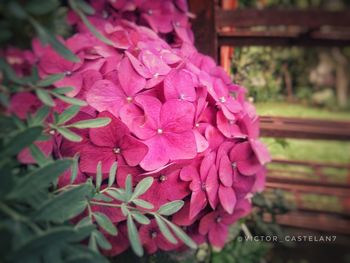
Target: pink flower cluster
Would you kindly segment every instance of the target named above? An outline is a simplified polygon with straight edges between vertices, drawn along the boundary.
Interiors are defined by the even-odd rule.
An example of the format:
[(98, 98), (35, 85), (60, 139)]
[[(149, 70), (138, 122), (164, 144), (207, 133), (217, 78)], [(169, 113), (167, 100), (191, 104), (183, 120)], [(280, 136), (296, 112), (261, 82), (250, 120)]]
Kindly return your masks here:
[[(190, 29), (189, 15), (185, 0), (130, 0), (110, 1), (91, 1), (96, 11), (88, 20), (105, 36), (113, 42), (113, 46), (104, 43), (91, 34), (87, 28), (73, 12), (69, 14), (69, 22), (77, 28), (77, 33), (63, 43), (80, 58), (80, 62), (74, 63), (64, 59), (48, 46), (41, 46), (36, 40), (32, 44), (41, 78), (51, 74), (65, 73), (65, 77), (55, 83), (55, 87), (75, 87), (69, 96), (85, 100), (88, 104), (72, 121), (97, 117), (109, 117), (113, 121), (106, 127), (74, 131), (84, 139), (80, 142), (74, 143), (55, 135), (52, 142), (44, 144), (39, 142), (38, 146), (47, 154), (53, 151), (56, 157), (68, 157), (80, 153), (78, 182), (82, 182), (96, 173), (96, 165), (101, 161), (105, 179), (112, 164), (118, 162), (117, 185), (123, 188), (127, 174), (131, 174), (135, 183), (147, 176), (155, 177), (153, 185), (141, 198), (150, 202), (157, 208), (164, 203), (175, 200), (185, 200), (185, 206), (171, 218), (173, 222), (183, 227), (197, 243), (208, 241), (214, 246), (223, 247), (227, 238), (229, 226), (251, 211), (250, 199), (253, 193), (263, 189), (265, 177), (264, 166), (270, 159), (267, 149), (259, 140), (259, 120), (254, 108), (245, 98), (245, 89), (232, 83), (228, 75), (209, 57), (199, 53), (193, 45), (193, 35)], [(159, 249), (168, 251), (183, 247), (169, 243), (162, 235), (154, 222), (138, 227), (142, 243), (149, 253), (153, 253)], [(116, 209), (101, 207), (91, 207), (108, 215), (121, 232), (115, 237), (106, 235), (114, 247), (106, 254), (115, 255), (129, 247), (126, 235), (125, 217)], [(22, 117), (31, 109), (35, 110), (40, 103), (31, 93), (22, 93), (11, 99), (12, 110)], [(19, 156), (25, 162), (32, 162), (28, 151)], [(54, 110), (61, 112), (68, 106), (58, 102)], [(27, 101), (24, 112), (15, 105)], [(61, 185), (67, 184), (68, 174), (60, 178)]]

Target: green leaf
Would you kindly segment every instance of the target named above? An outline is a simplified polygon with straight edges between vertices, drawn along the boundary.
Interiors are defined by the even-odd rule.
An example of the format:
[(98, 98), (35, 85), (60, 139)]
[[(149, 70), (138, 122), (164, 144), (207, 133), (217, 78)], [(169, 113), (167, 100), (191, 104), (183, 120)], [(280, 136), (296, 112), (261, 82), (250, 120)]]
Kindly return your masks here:
[(91, 15), (95, 14), (95, 10), (94, 9), (91, 5), (87, 4), (87, 2), (83, 0), (77, 0), (76, 3), (78, 6), (80, 10), (89, 15)]
[(99, 226), (105, 230), (105, 231), (111, 235), (116, 236), (118, 233), (118, 231), (116, 227), (110, 220), (107, 216), (99, 212), (94, 212), (93, 215), (95, 219)]
[(34, 19), (30, 17), (29, 21), (33, 26), (41, 41), (45, 44), (50, 44), (52, 48), (53, 48), (61, 55), (66, 59), (71, 61), (74, 62), (80, 62), (80, 59), (71, 51), (67, 48), (49, 31)]
[(124, 216), (128, 216), (130, 212), (125, 203), (122, 203), (121, 205), (121, 209), (122, 213)]
[(185, 202), (181, 200), (177, 200), (165, 204), (160, 207), (157, 212), (159, 214), (167, 216), (171, 215), (177, 212), (183, 207), (184, 203)]
[(32, 125), (38, 125), (42, 124), (45, 119), (46, 119), (50, 112), (50, 107), (46, 106), (42, 106), (37, 112), (33, 118), (32, 121)]
[(96, 128), (103, 127), (107, 125), (111, 122), (111, 119), (109, 118), (94, 118), (96, 119), (83, 120), (66, 126), (66, 127), (70, 127), (82, 129), (87, 128)]
[(17, 183), (16, 188), (7, 196), (10, 198), (22, 198), (30, 196), (36, 193), (40, 190), (44, 188), (48, 188), (50, 184), (72, 165), (72, 160), (59, 160), (48, 164), (44, 166), (34, 170), (24, 177), (19, 179)]
[(91, 220), (89, 216), (87, 216), (85, 217), (78, 222), (75, 226), (75, 228), (79, 228), (91, 225), (92, 224)]
[(71, 227), (64, 226), (52, 228), (44, 232), (39, 235), (36, 235), (32, 238), (27, 241), (22, 245), (12, 252), (11, 262), (21, 262), (25, 258), (29, 257), (33, 255), (41, 255), (42, 252), (46, 250), (47, 247), (54, 247), (59, 245), (70, 240), (76, 234), (75, 230)]
[(10, 1), (8, 4), (7, 8), (13, 16), (19, 19), (23, 20), (27, 18), (28, 16), (28, 15), (24, 9), (23, 9), (21, 5), (15, 1)]
[(50, 95), (46, 90), (41, 89), (37, 89), (35, 90), (36, 94), (41, 101), (46, 105), (52, 107), (54, 107), (56, 105), (54, 101)]
[(73, 158), (73, 164), (71, 170), (71, 176), (70, 183), (73, 184), (76, 178), (77, 178), (79, 165), (79, 153), (76, 153)]
[(68, 93), (74, 90), (74, 88), (72, 87), (59, 87), (57, 88), (56, 88), (52, 90), (51, 91), (51, 92), (56, 94), (63, 95)]
[(24, 85), (27, 84), (25, 80), (19, 77), (13, 69), (6, 61), (4, 58), (0, 58), (0, 69), (4, 72), (6, 77), (12, 82), (20, 85)]
[(95, 232), (93, 232), (90, 237), (89, 240), (89, 241), (88, 245), (91, 250), (96, 252), (99, 253), (99, 252), (96, 239), (96, 235), (93, 233)]
[(38, 147), (34, 144), (31, 144), (29, 148), (32, 156), (34, 159), (39, 165), (39, 166), (43, 166), (50, 159), (49, 157), (47, 158)]
[(153, 204), (150, 203), (144, 200), (140, 199), (135, 199), (131, 201), (136, 205), (141, 207), (145, 209), (152, 209), (154, 208)]
[(140, 240), (136, 226), (131, 215), (128, 215), (127, 219), (127, 223), (128, 237), (132, 248), (136, 255), (140, 256), (139, 257), (143, 256), (144, 252)]
[(125, 185), (125, 192), (127, 200), (128, 201), (130, 200), (132, 193), (132, 178), (131, 174), (128, 174), (126, 178)]
[(113, 200), (114, 199), (110, 197), (103, 193), (98, 193), (100, 194), (96, 194), (93, 198), (94, 200), (108, 202), (112, 202)]
[(69, 140), (74, 142), (78, 142), (82, 141), (82, 137), (75, 133), (64, 127), (56, 127), (55, 129), (65, 138)]
[(105, 250), (109, 250), (113, 247), (112, 246), (110, 243), (105, 237), (102, 233), (96, 230), (93, 233), (94, 237), (95, 236), (98, 246)]
[(149, 223), (151, 222), (148, 217), (144, 215), (137, 211), (132, 211), (131, 214), (134, 219), (139, 223), (145, 225), (151, 224)]
[(151, 186), (153, 184), (154, 178), (152, 177), (146, 177), (139, 182), (135, 188), (130, 200), (137, 198), (141, 195), (145, 193)]
[(90, 32), (95, 35), (98, 39), (105, 43), (105, 44), (113, 46), (114, 44), (111, 40), (107, 38), (98, 31), (90, 22), (82, 10), (83, 8), (80, 7), (74, 0), (70, 0), (69, 3), (72, 8), (81, 19)]
[(65, 74), (61, 73), (62, 74), (55, 74), (47, 76), (45, 79), (40, 80), (37, 84), (38, 87), (45, 87), (49, 86), (53, 84), (57, 81), (62, 79), (63, 77), (64, 79)]
[(59, 7), (59, 1), (57, 0), (44, 0), (46, 1), (38, 0), (30, 0), (32, 1), (27, 1), (25, 5), (25, 9), (30, 13), (34, 15), (40, 15), (38, 16), (44, 15), (55, 10), (55, 9)]
[(100, 160), (97, 165), (96, 178), (96, 190), (99, 191), (102, 183), (102, 163)]
[(75, 116), (77, 115), (80, 109), (80, 106), (73, 105), (68, 108), (62, 113), (59, 116), (57, 124), (62, 124), (70, 120)]
[(90, 184), (86, 183), (79, 186), (73, 188), (69, 190), (63, 192), (57, 196), (44, 203), (44, 204), (37, 212), (34, 217), (35, 220), (44, 221), (50, 221), (58, 223), (62, 223), (78, 215), (86, 209), (88, 203), (87, 199), (91, 197), (93, 190)]
[(11, 156), (18, 154), (21, 150), (29, 146), (30, 145), (41, 135), (42, 129), (41, 127), (32, 127), (20, 132), (19, 132), (5, 144), (1, 150), (0, 157), (4, 157)]
[(114, 184), (115, 180), (116, 174), (118, 163), (116, 162), (114, 162), (110, 169), (109, 173), (108, 186), (109, 187), (110, 187)]
[(72, 105), (81, 106), (85, 106), (88, 104), (84, 101), (76, 98), (73, 98), (65, 96), (62, 95), (57, 93), (58, 92), (51, 92), (52, 95), (56, 97), (62, 101)]
[(193, 249), (195, 249), (197, 248), (197, 244), (179, 227), (170, 221), (163, 218), (163, 219), (169, 226), (177, 237), (181, 240), (189, 247)]
[(112, 188), (114, 189), (110, 189), (106, 191), (111, 197), (115, 199), (123, 202), (127, 200), (126, 198), (125, 191), (122, 189), (118, 189)]
[(173, 244), (177, 244), (178, 242), (171, 232), (170, 231), (167, 225), (163, 222), (162, 218), (156, 215), (155, 214), (155, 219), (160, 230), (163, 235), (169, 242)]

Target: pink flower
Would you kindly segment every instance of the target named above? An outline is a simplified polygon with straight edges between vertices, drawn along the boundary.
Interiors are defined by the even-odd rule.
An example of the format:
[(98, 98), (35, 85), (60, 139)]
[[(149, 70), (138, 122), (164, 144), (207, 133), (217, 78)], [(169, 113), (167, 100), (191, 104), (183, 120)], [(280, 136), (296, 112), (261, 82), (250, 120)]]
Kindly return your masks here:
[(14, 114), (21, 119), (25, 119), (26, 118), (28, 114), (32, 114), (36, 112), (42, 105), (41, 101), (33, 94), (29, 92), (20, 92), (13, 95), (10, 100), (10, 104), (8, 110), (9, 112)]
[(135, 98), (136, 102), (144, 109), (144, 117), (140, 117), (136, 119), (131, 129), (134, 134), (143, 141), (148, 146), (149, 150), (147, 154), (140, 164), (142, 168), (148, 171), (157, 169), (165, 165), (171, 160), (191, 159), (196, 156), (196, 141), (192, 129), (193, 125), (194, 109), (193, 105), (189, 102), (174, 100), (167, 101), (162, 105), (158, 99), (150, 96), (141, 95)]
[(215, 247), (222, 248), (225, 244), (227, 240), (228, 234), (229, 226), (234, 223), (240, 218), (246, 215), (250, 212), (251, 206), (248, 200), (245, 199), (236, 204), (235, 210), (233, 214), (229, 214), (222, 209), (218, 209), (215, 211), (209, 213), (203, 217), (200, 221), (199, 229), (199, 233), (203, 235), (208, 235), (209, 242)]
[(174, 250), (179, 245), (170, 243), (163, 235), (159, 229), (159, 228), (155, 220), (151, 220), (151, 223), (147, 225), (141, 225), (139, 232), (140, 238), (142, 243), (149, 254), (153, 254), (154, 253), (159, 249), (166, 251)]
[(196, 216), (206, 207), (209, 201), (211, 207), (214, 209), (216, 208), (218, 201), (218, 190), (219, 184), (217, 176), (217, 172), (215, 164), (215, 154), (211, 153), (202, 160), (200, 164), (199, 173), (195, 166), (191, 165), (184, 167), (181, 171), (181, 179), (185, 181), (191, 181), (190, 188), (192, 192), (191, 196), (189, 214), (189, 219), (192, 219)]
[(150, 189), (146, 193), (141, 196), (141, 198), (150, 202), (155, 206), (155, 209), (159, 208), (162, 205), (168, 202), (177, 200), (181, 200), (189, 194), (188, 183), (181, 180), (180, 177), (180, 169), (176, 166), (171, 165), (166, 168), (156, 172), (147, 173), (142, 176), (151, 176), (155, 179)]
[(102, 172), (107, 173), (112, 165), (115, 161), (126, 162), (129, 166), (134, 166), (138, 165), (147, 153), (147, 146), (130, 135), (129, 131), (126, 125), (122, 123), (119, 119), (107, 112), (103, 112), (98, 115), (98, 117), (107, 117), (112, 119), (111, 123), (105, 127), (90, 129), (89, 134), (90, 143), (82, 143), (80, 153), (80, 167), (83, 172), (95, 173), (98, 162), (102, 161)]
[(127, 227), (125, 222), (123, 222), (116, 225), (116, 226), (118, 230), (118, 234), (115, 236), (110, 235), (106, 234), (105, 235), (107, 239), (111, 244), (112, 245), (112, 249), (103, 251), (103, 254), (110, 257), (113, 257), (126, 251), (129, 247), (130, 246), (127, 231)]
[(116, 71), (114, 81), (105, 79), (96, 81), (94, 85), (88, 90), (86, 95), (88, 103), (99, 111), (107, 111), (111, 112), (114, 116), (119, 117), (120, 111), (124, 106), (127, 110), (133, 107), (132, 104), (134, 100), (136, 95), (144, 88), (146, 83), (145, 79), (138, 75), (135, 71), (130, 63), (128, 58), (124, 58), (121, 62), (118, 68), (120, 70)]

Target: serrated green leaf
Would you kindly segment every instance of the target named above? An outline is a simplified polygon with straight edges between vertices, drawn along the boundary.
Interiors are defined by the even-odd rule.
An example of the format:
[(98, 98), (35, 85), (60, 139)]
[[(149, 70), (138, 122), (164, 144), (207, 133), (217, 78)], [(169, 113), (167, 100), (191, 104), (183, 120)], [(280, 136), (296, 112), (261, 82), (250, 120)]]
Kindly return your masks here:
[(78, 215), (86, 209), (88, 203), (87, 201), (92, 195), (93, 190), (90, 184), (86, 183), (85, 184), (75, 187), (69, 190), (63, 192), (57, 196), (44, 203), (44, 204), (37, 212), (34, 217), (35, 220), (44, 221), (50, 221), (58, 223), (62, 223)]
[(116, 189), (112, 188), (114, 189), (110, 189), (106, 191), (111, 197), (115, 199), (123, 202), (126, 201), (126, 197), (125, 192), (123, 189)]
[(72, 105), (81, 106), (85, 106), (88, 104), (85, 101), (75, 98), (68, 97), (57, 93), (55, 92), (51, 92), (52, 95), (56, 97), (62, 101)]
[(59, 87), (57, 88), (56, 88), (52, 90), (51, 91), (51, 92), (56, 94), (63, 95), (68, 93), (74, 90), (74, 88), (72, 87)]
[(53, 107), (56, 105), (54, 101), (50, 95), (46, 90), (40, 89), (36, 89), (35, 91), (37, 96), (44, 104), (48, 106)]
[(57, 124), (62, 124), (70, 120), (77, 115), (80, 109), (80, 106), (73, 105), (69, 107), (64, 111), (59, 116)]
[(165, 219), (164, 220), (168, 225), (177, 237), (182, 241), (189, 247), (193, 249), (195, 249), (197, 248), (197, 244), (179, 227), (170, 221)]
[(116, 175), (117, 167), (118, 167), (118, 163), (116, 162), (114, 162), (110, 169), (109, 173), (108, 186), (109, 187), (110, 187), (114, 184)]
[(19, 132), (4, 145), (1, 150), (0, 157), (2, 158), (15, 155), (17, 154), (23, 149), (29, 146), (30, 145), (41, 135), (42, 129), (41, 127), (30, 127), (32, 128), (27, 128), (26, 130)]
[(92, 233), (95, 235), (98, 246), (105, 250), (109, 250), (113, 247), (112, 246), (110, 243), (105, 237), (102, 233), (96, 230)]
[(82, 137), (68, 129), (64, 127), (56, 127), (55, 129), (65, 138), (69, 140), (74, 142), (78, 142), (82, 141)]
[(151, 222), (148, 217), (144, 215), (137, 211), (132, 211), (131, 214), (134, 219), (139, 223), (145, 225), (151, 224), (149, 223)]
[(142, 246), (140, 240), (136, 226), (131, 215), (128, 215), (127, 219), (127, 223), (128, 237), (132, 248), (136, 255), (140, 256), (139, 257), (143, 256), (144, 251)]
[(173, 244), (177, 244), (178, 242), (171, 232), (170, 231), (167, 225), (163, 222), (162, 218), (156, 215), (155, 214), (155, 219), (158, 226), (162, 234), (169, 242)]
[(116, 227), (105, 214), (98, 212), (94, 212), (93, 215), (98, 225), (102, 228), (108, 233), (111, 235), (116, 236), (118, 233), (118, 231)]
[(16, 187), (7, 197), (15, 199), (22, 198), (33, 195), (43, 188), (48, 188), (50, 184), (72, 165), (72, 160), (59, 160), (48, 164), (44, 166), (34, 170), (24, 177), (18, 180)]
[(65, 74), (63, 73), (59, 73), (61, 74), (55, 74), (47, 76), (46, 78), (41, 80), (37, 82), (37, 86), (40, 87), (45, 87), (49, 86), (53, 84), (57, 81), (62, 79), (63, 77), (64, 79)]
[(175, 200), (177, 201), (172, 201), (165, 204), (160, 207), (157, 212), (158, 214), (168, 216), (173, 214), (177, 212), (183, 207), (184, 203), (184, 201), (180, 200)]
[(87, 128), (96, 128), (103, 127), (107, 125), (111, 122), (111, 119), (109, 118), (94, 118), (96, 119), (85, 120), (79, 121), (75, 123), (68, 125), (65, 127), (70, 127), (82, 129)]
[(96, 172), (96, 190), (99, 191), (102, 183), (102, 163), (100, 160), (97, 165)]
[(140, 199), (135, 199), (131, 201), (136, 205), (141, 207), (145, 209), (153, 209), (154, 207), (154, 205), (144, 200)]
[(139, 182), (135, 188), (133, 193), (130, 199), (131, 200), (132, 200), (139, 197), (139, 196), (143, 194), (150, 188), (153, 183), (154, 179), (153, 177), (146, 177)]

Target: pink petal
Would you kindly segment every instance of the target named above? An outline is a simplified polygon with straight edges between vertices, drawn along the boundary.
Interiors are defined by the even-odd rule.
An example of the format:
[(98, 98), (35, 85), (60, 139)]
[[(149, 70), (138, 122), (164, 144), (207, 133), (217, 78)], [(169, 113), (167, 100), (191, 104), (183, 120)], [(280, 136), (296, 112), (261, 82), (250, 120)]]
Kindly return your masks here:
[(233, 187), (226, 187), (222, 185), (220, 185), (219, 190), (219, 199), (222, 206), (229, 214), (232, 214), (236, 203), (236, 197), (235, 193), (232, 188)]
[(127, 135), (122, 138), (120, 147), (121, 149), (121, 153), (128, 165), (133, 166), (135, 166), (139, 164), (143, 159), (146, 155), (148, 151), (148, 147), (144, 144), (133, 137), (129, 135)]
[(112, 165), (116, 160), (116, 156), (111, 148), (101, 147), (97, 147), (88, 145), (84, 147), (83, 147), (81, 151), (80, 152), (80, 168), (82, 172), (91, 173), (96, 174), (98, 162), (101, 161), (102, 165), (102, 172), (104, 173), (108, 173)]
[(118, 71), (118, 76), (120, 83), (121, 86), (125, 92), (126, 95), (132, 97), (137, 93), (143, 89), (144, 89), (146, 84), (146, 80), (137, 73), (132, 66), (129, 59), (125, 57), (121, 62)]
[(235, 161), (239, 161), (248, 159), (252, 157), (253, 153), (252, 149), (249, 143), (250, 142), (243, 142), (235, 145), (232, 149), (229, 156), (230, 156), (230, 160), (233, 162)]
[(192, 77), (190, 73), (186, 70), (182, 69), (182, 70), (173, 69), (166, 77), (164, 81), (164, 93), (165, 97), (167, 100), (172, 99), (179, 99), (188, 101), (193, 102), (196, 98), (196, 94)]
[(237, 167), (240, 173), (241, 173), (248, 176), (253, 175), (255, 175), (261, 168), (262, 167), (258, 160), (253, 156), (253, 157), (247, 160), (238, 161), (237, 163)]
[[(51, 139), (47, 141), (37, 141), (34, 143), (41, 151), (44, 155), (44, 156), (48, 158), (52, 152), (53, 148), (53, 140)], [(19, 153), (17, 159), (18, 157), (19, 162), (26, 164), (35, 164), (36, 162), (32, 156), (31, 152), (29, 148), (25, 148)]]
[(188, 102), (175, 100), (169, 100), (163, 104), (160, 116), (160, 122), (164, 130), (178, 133), (181, 132), (192, 129), (193, 125), (193, 121), (195, 110), (192, 104)]
[(269, 152), (267, 148), (261, 141), (252, 139), (250, 141), (252, 148), (256, 155), (261, 165), (263, 165), (269, 162), (271, 162), (271, 157)]
[(218, 129), (222, 132), (225, 137), (230, 138), (242, 138), (246, 137), (241, 131), (239, 127), (234, 120), (228, 120), (220, 110), (217, 114), (217, 123)]
[(144, 65), (135, 57), (130, 53), (127, 51), (125, 51), (125, 54), (129, 59), (134, 68), (142, 77), (147, 78), (151, 78), (152, 76), (152, 75), (148, 68)]
[(82, 87), (83, 83), (83, 79), (82, 74), (74, 73), (73, 72), (72, 76), (67, 76), (62, 79), (55, 82), (54, 85), (56, 87), (72, 87), (75, 89), (66, 94), (69, 95), (67, 96), (73, 97), (77, 95), (80, 91)]
[(215, 247), (219, 248), (223, 248), (227, 240), (228, 236), (228, 226), (223, 224), (215, 224), (209, 232), (208, 239), (209, 237), (209, 242)]
[(215, 209), (217, 205), (219, 200), (218, 197), (219, 184), (218, 177), (215, 165), (210, 168), (205, 184), (209, 202), (211, 207), (214, 209)]
[(164, 147), (166, 147), (170, 160), (187, 159), (191, 159), (195, 157), (197, 153), (195, 140), (194, 135), (192, 131), (186, 131), (188, 132), (178, 133), (166, 133), (162, 135), (158, 135), (164, 137), (163, 139)]
[(97, 110), (101, 112), (102, 111), (107, 111), (111, 112), (114, 116), (119, 117), (119, 111), (126, 102), (125, 96), (122, 91), (120, 86), (108, 80), (100, 80), (95, 83), (87, 93), (86, 97), (89, 104)]
[(216, 211), (214, 211), (207, 214), (200, 220), (199, 227), (199, 233), (203, 235), (206, 235), (210, 230), (216, 222), (215, 222), (217, 215), (218, 217), (218, 212)]
[(209, 143), (208, 142), (205, 138), (198, 130), (194, 129), (193, 132), (195, 137), (197, 148), (197, 152), (199, 153), (203, 152), (209, 147)]
[(169, 159), (169, 155), (168, 150), (165, 145), (166, 145), (164, 138), (161, 137), (163, 136), (155, 136), (143, 142), (147, 145), (149, 150), (147, 154), (143, 160), (141, 161), (140, 166), (147, 171), (149, 171), (157, 169), (163, 166), (168, 163)]
[(222, 184), (227, 187), (231, 187), (233, 182), (233, 172), (231, 163), (227, 155), (223, 155), (220, 160), (219, 171), (219, 177)]
[(95, 145), (103, 147), (107, 147), (112, 149), (118, 146), (119, 143), (125, 134), (129, 134), (129, 131), (125, 124), (108, 112), (102, 112), (97, 116), (100, 118), (110, 118), (111, 122), (106, 126), (99, 128), (94, 128), (89, 130), (89, 135), (91, 140)]
[(204, 191), (201, 189), (198, 191), (196, 191), (192, 192), (190, 204), (190, 213), (189, 218), (192, 219), (196, 217), (199, 213), (201, 211), (205, 208), (208, 202)]

